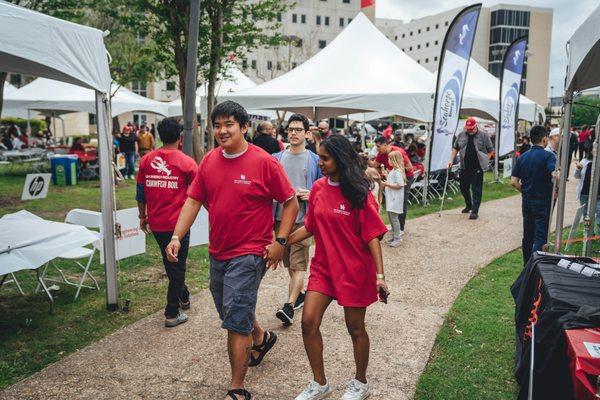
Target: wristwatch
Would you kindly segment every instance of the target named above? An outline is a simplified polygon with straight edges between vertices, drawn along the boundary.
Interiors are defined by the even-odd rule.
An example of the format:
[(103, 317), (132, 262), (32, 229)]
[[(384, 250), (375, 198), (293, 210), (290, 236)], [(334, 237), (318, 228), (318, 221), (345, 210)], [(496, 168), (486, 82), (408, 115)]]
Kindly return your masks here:
[(172, 241), (174, 240), (179, 241), (179, 237), (176, 235), (172, 235), (171, 240)]
[(288, 242), (286, 238), (282, 237), (279, 237), (274, 240), (285, 248)]
[(385, 275), (383, 274), (376, 274), (376, 278), (378, 279), (385, 280)]

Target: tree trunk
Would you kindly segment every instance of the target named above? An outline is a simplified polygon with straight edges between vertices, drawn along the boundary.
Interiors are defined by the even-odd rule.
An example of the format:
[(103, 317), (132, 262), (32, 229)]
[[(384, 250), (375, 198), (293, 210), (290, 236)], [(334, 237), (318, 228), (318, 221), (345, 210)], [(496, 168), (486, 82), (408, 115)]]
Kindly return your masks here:
[(208, 80), (207, 109), (207, 116), (206, 116), (208, 136), (208, 148), (211, 149), (214, 147), (214, 136), (213, 127), (210, 118), (216, 102), (215, 90), (218, 77), (218, 72), (221, 66), (221, 57), (220, 50), (223, 45), (223, 8), (228, 6), (228, 1), (223, 1), (222, 5), (215, 10), (212, 14), (210, 14), (212, 30), (212, 36), (210, 52), (210, 66)]
[(4, 85), (6, 81), (7, 77), (7, 72), (0, 72), (0, 117), (2, 114), (4, 98)]

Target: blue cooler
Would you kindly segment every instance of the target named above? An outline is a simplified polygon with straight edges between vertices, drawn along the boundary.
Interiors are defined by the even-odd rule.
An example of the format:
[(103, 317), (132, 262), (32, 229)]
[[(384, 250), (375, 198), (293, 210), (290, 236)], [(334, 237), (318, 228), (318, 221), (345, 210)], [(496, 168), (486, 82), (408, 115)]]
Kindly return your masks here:
[(77, 155), (55, 155), (51, 157), (51, 170), (53, 183), (58, 186), (71, 186), (77, 184), (77, 169), (78, 159)]

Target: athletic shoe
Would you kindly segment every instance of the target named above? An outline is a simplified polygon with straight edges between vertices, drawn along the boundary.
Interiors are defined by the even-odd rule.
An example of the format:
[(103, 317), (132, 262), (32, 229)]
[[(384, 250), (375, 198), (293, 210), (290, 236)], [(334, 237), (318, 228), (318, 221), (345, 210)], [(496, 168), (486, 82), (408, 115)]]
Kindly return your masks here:
[(470, 220), (476, 220), (478, 218), (478, 214), (474, 212), (471, 212), (470, 216), (469, 217)]
[(402, 229), (399, 233), (399, 234), (400, 239), (403, 235), (404, 236), (405, 233)]
[(181, 312), (180, 311), (176, 318), (166, 318), (165, 321), (165, 327), (174, 327), (188, 321), (188, 317), (185, 313)]
[(463, 208), (465, 209), (462, 209), (461, 213), (466, 214), (471, 212), (471, 209), (467, 207)]
[(297, 310), (303, 307), (304, 305), (305, 298), (306, 294), (305, 292), (301, 292), (298, 296), (294, 304), (294, 310)]
[(400, 246), (401, 242), (401, 241), (402, 240), (399, 239), (395, 240), (390, 243), (389, 242), (389, 246), (395, 248)]
[(292, 304), (293, 303), (285, 303), (283, 307), (277, 311), (276, 316), (277, 318), (281, 320), (284, 326), (287, 326), (292, 325), (293, 321), (294, 313), (294, 308)]
[(371, 394), (370, 387), (368, 383), (363, 383), (355, 379), (348, 382), (348, 386), (346, 391), (341, 400), (363, 400), (368, 398)]
[(301, 394), (296, 397), (295, 400), (319, 400), (324, 399), (330, 396), (333, 390), (327, 382), (322, 386), (317, 383), (317, 382), (313, 380), (309, 384), (304, 390)]

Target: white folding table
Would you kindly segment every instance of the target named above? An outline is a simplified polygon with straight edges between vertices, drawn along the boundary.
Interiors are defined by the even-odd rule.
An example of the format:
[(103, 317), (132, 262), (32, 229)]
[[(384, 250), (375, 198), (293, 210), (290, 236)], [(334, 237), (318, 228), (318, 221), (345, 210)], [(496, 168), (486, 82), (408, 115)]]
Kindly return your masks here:
[(21, 270), (36, 270), (39, 282), (52, 302), (53, 298), (37, 269), (60, 255), (76, 248), (90, 244), (98, 240), (98, 234), (82, 226), (45, 220), (25, 210), (5, 215), (0, 219), (0, 277), (5, 277)]

